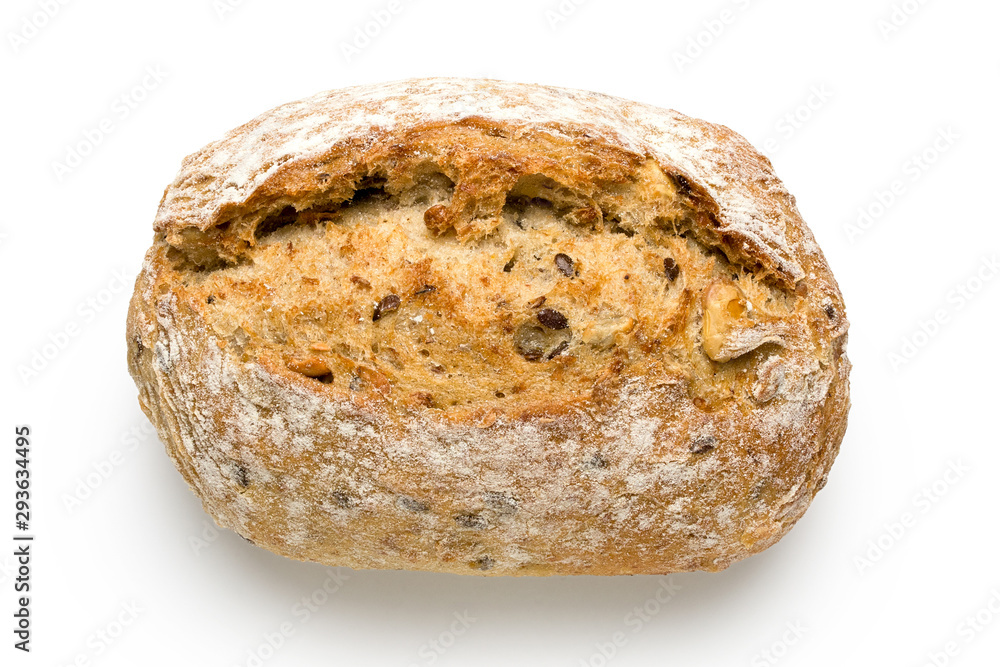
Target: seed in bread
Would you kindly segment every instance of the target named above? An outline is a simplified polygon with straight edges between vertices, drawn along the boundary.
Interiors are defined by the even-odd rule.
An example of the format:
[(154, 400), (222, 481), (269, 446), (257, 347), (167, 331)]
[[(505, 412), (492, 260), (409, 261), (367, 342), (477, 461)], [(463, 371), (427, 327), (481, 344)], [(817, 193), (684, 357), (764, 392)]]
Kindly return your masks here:
[(721, 569), (776, 542), (803, 513), (826, 479), (846, 427), (848, 404), (847, 322), (840, 292), (820, 250), (769, 162), (732, 131), (678, 113), (593, 93), (485, 80), (423, 79), (333, 91), (271, 110), (187, 158), (164, 195), (128, 317), (129, 364), (141, 403), (179, 469), (216, 521), (267, 549), (294, 558), (357, 568), (416, 569), (479, 575), (626, 574)]

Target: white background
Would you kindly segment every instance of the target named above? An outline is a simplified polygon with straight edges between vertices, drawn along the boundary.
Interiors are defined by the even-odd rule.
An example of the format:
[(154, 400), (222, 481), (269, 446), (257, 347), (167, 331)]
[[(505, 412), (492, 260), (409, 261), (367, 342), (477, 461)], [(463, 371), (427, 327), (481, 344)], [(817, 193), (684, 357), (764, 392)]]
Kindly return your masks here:
[[(214, 0), (49, 2), (51, 18), (39, 13), (46, 2), (6, 0), (1, 13), (3, 214), (0, 218), (3, 344), (0, 535), (0, 663), (7, 665), (462, 665), (996, 665), (1000, 651), (1000, 521), (998, 517), (998, 278), (988, 263), (1000, 250), (997, 203), (999, 8), (993, 1), (907, 2), (891, 32), (892, 0), (655, 2), (597, 0), (557, 3), (402, 0), (396, 15), (350, 59), (342, 50), (389, 0), (350, 3), (254, 0), (224, 6)], [(655, 600), (661, 577), (494, 579), (420, 573), (335, 571), (274, 556), (227, 532), (218, 534), (148, 428), (126, 369), (124, 321), (131, 280), (152, 237), (151, 224), (160, 196), (185, 155), (274, 105), (344, 85), (430, 75), (484, 76), (597, 90), (672, 108), (730, 126), (768, 152), (835, 270), (852, 320), (849, 353), (854, 365), (850, 425), (828, 485), (796, 528), (776, 546), (719, 574), (674, 574), (675, 595), (665, 604)], [(12, 649), (14, 425), (31, 425), (33, 491), (32, 654)], [(67, 172), (56, 165), (99, 131), (101, 140)], [(307, 615), (296, 604), (314, 592), (324, 602)], [(859, 208), (874, 212), (858, 226)]]

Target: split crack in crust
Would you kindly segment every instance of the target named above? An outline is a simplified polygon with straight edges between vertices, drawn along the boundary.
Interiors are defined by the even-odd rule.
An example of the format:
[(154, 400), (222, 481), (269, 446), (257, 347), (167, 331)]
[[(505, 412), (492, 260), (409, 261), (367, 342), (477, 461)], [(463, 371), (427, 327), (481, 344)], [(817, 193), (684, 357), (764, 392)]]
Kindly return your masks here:
[[(255, 187), (232, 199), (246, 155), (215, 175), (206, 172), (231, 138), (191, 157), (162, 202), (156, 236), (130, 310), (130, 365), (144, 405), (179, 468), (220, 523), (281, 554), (356, 567), (404, 567), (482, 574), (614, 573), (717, 569), (773, 543), (795, 522), (823, 482), (843, 434), (847, 401), (846, 321), (839, 293), (819, 250), (765, 161), (720, 128), (661, 111), (689, 135), (695, 127), (744, 171), (756, 161), (759, 209), (772, 211), (780, 230), (733, 224), (739, 196), (718, 197), (719, 174), (704, 175), (672, 146), (673, 162), (620, 136), (604, 136), (600, 108), (582, 123), (511, 120), (482, 101), (468, 117), (370, 128), (319, 154), (293, 151), (275, 167), (264, 153), (244, 180)], [(436, 95), (443, 108), (464, 84), (437, 80), (396, 84), (415, 95)], [(509, 97), (556, 95), (553, 89), (478, 81), (476, 91)], [(396, 89), (372, 87), (359, 106), (390, 105)], [(250, 145), (268, 115), (231, 134)], [(653, 109), (631, 106), (631, 123), (652, 123)], [(498, 495), (511, 499), (505, 512), (489, 502)]]
[[(364, 394), (373, 392), (404, 407), (470, 407), (481, 415), (503, 394), (505, 411), (542, 408), (556, 399), (566, 405), (594, 399), (594, 392), (617, 375), (661, 376), (666, 380), (688, 374), (688, 350), (697, 352), (699, 330), (686, 328), (700, 306), (697, 298), (708, 281), (730, 282), (739, 275), (760, 304), (787, 320), (791, 312), (780, 289), (757, 285), (725, 258), (675, 230), (691, 228), (692, 205), (677, 198), (664, 174), (647, 162), (634, 183), (618, 186), (617, 197), (637, 220), (626, 220), (539, 175), (524, 175), (507, 194), (505, 206), (483, 236), (465, 238), (427, 222), (427, 212), (446, 208), (456, 189), (445, 176), (432, 172), (396, 197), (374, 186), (362, 188), (338, 207), (281, 212), (261, 221), (247, 250), (230, 267), (207, 271), (177, 257), (178, 281), (190, 288), (191, 299), (205, 302), (203, 318), (222, 343), (232, 343), (247, 357), (267, 356), (306, 376)], [(653, 189), (663, 208), (647, 222), (634, 214)], [(681, 272), (671, 281), (663, 260), (672, 260)], [(762, 322), (753, 322), (753, 331), (767, 329)], [(360, 183), (385, 181), (368, 176)]]

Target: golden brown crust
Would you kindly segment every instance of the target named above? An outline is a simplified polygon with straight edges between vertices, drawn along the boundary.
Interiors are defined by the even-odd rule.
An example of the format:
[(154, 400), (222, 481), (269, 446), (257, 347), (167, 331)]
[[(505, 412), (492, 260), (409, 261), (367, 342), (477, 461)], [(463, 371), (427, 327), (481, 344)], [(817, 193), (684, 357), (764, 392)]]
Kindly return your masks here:
[(825, 480), (844, 433), (848, 406), (847, 323), (839, 290), (819, 249), (766, 159), (728, 129), (667, 111), (591, 93), (496, 82), (434, 79), (334, 91), (270, 111), (189, 158), (164, 196), (156, 222), (157, 237), (136, 285), (128, 320), (129, 363), (142, 403), (178, 467), (216, 520), (264, 547), (292, 557), (360, 568), (412, 568), (471, 574), (618, 574), (720, 569), (777, 541), (801, 515)]

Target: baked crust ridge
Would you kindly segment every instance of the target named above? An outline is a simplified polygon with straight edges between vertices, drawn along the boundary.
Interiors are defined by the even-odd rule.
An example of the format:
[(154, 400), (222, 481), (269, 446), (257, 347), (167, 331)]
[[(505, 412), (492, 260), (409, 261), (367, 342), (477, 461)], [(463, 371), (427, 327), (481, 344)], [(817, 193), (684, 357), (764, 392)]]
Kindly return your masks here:
[(421, 79), (332, 91), (270, 110), (188, 157), (164, 194), (154, 224), (156, 235), (137, 281), (127, 321), (128, 363), (143, 407), (179, 470), (217, 522), (265, 548), (290, 557), (355, 568), (412, 569), (480, 575), (632, 574), (721, 569), (774, 543), (800, 518), (826, 479), (846, 429), (849, 397), (848, 325), (840, 292), (820, 249), (768, 160), (730, 129), (643, 104), (587, 92), (486, 80)]

